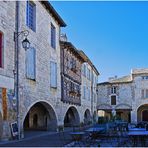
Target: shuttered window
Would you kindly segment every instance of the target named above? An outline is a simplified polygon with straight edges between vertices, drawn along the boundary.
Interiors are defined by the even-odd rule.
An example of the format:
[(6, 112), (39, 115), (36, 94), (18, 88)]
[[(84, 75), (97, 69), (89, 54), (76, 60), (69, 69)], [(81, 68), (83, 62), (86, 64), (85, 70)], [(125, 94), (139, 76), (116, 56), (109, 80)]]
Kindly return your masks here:
[(57, 63), (51, 61), (50, 64), (50, 86), (54, 88), (57, 88)]
[(31, 1), (27, 1), (26, 17), (26, 23), (28, 27), (34, 31), (36, 30), (36, 5)]
[(35, 48), (31, 47), (33, 48), (31, 48), (26, 51), (26, 77), (30, 79), (35, 80), (36, 76), (36, 63), (35, 65), (36, 61), (36, 52)]
[(52, 23), (51, 26), (51, 47), (55, 49), (56, 49), (56, 29), (54, 25)]
[(2, 69), (3, 65), (3, 35), (0, 31), (0, 66)]

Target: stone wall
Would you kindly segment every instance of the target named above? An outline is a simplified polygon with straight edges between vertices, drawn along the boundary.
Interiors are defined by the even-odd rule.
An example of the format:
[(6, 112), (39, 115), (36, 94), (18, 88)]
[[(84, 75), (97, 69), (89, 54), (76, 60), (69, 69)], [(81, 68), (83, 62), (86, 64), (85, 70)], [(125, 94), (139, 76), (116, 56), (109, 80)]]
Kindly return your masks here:
[[(146, 97), (142, 97), (142, 90), (145, 90), (145, 92), (148, 88), (148, 81), (147, 79), (143, 80), (142, 76), (147, 76), (148, 74), (148, 73), (142, 73), (142, 72), (135, 75), (131, 74), (131, 82), (125, 83), (127, 82), (117, 83), (118, 82), (114, 83), (112, 82), (102, 83), (98, 84), (98, 100), (97, 109), (100, 110), (108, 110), (106, 109), (113, 110), (119, 110), (117, 109), (123, 110), (127, 110), (131, 111), (131, 122), (137, 122), (142, 121), (142, 112), (139, 111), (140, 112), (138, 112), (139, 106), (140, 107), (148, 104), (148, 96)], [(115, 95), (117, 96), (116, 103), (116, 105), (111, 105), (111, 95), (113, 95), (109, 92), (109, 88), (113, 87), (111, 86), (116, 86), (118, 87), (117, 92)], [(146, 106), (142, 108), (147, 110), (147, 108)], [(129, 117), (123, 116), (127, 119)], [(117, 79), (116, 81), (118, 81)], [(140, 110), (142, 111), (142, 109)], [(137, 115), (137, 111), (138, 113)]]
[[(64, 118), (67, 112), (70, 107), (74, 107), (77, 111), (80, 118), (80, 122), (84, 122), (84, 114), (87, 108), (91, 111), (91, 100), (83, 100), (82, 106), (72, 105), (68, 104), (61, 101), (61, 86), (60, 63), (60, 45), (59, 43), (60, 27), (57, 21), (53, 17), (45, 8), (40, 2), (34, 1), (36, 8), (36, 30), (35, 32), (26, 26), (26, 1), (19, 1), (20, 10), (19, 15), (19, 31), (28, 30), (29, 34), (28, 38), (31, 44), (31, 47), (34, 47), (36, 50), (36, 80), (31, 80), (26, 78), (26, 53), (21, 44), (23, 37), (19, 36), (19, 107), (20, 119), (21, 137), (23, 137), (24, 131), (23, 126), (25, 118), (27, 114), (34, 105), (39, 102), (42, 103), (45, 108), (50, 113), (55, 116), (55, 120), (50, 124), (59, 126), (64, 124)], [(9, 111), (9, 117), (7, 121), (3, 121), (3, 127), (0, 126), (0, 131), (4, 130), (3, 131), (2, 138), (11, 137), (10, 124), (17, 120), (16, 109), (16, 104), (14, 105), (15, 107), (13, 111), (12, 110), (11, 102), (15, 100), (14, 94), (10, 96), (10, 90), (14, 93), (14, 57), (15, 53), (14, 44), (15, 20), (15, 6), (16, 2), (6, 1), (2, 1), (0, 4), (0, 30), (4, 35), (4, 68), (0, 68), (0, 88), (7, 88), (9, 96), (7, 97), (8, 103), (8, 107), (12, 111)], [(57, 88), (50, 88), (50, 61), (53, 61), (57, 63)], [(51, 22), (55, 26), (56, 30), (56, 49), (51, 48), (50, 38), (51, 26), (50, 28)], [(1, 110), (0, 118), (0, 122), (3, 117), (3, 113), (2, 102), (0, 102), (0, 112)], [(87, 85), (91, 88), (91, 83), (85, 79), (81, 81), (86, 81)], [(95, 102), (93, 108), (95, 111)]]

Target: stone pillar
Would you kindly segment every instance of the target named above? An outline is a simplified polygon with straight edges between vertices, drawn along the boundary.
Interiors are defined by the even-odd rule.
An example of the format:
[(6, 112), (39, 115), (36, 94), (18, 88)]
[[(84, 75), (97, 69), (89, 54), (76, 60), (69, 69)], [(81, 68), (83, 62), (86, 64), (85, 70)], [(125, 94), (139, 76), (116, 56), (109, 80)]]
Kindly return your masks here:
[(24, 138), (24, 131), (23, 124), (20, 124), (20, 137), (21, 139)]
[(112, 111), (112, 115), (115, 116), (116, 114), (116, 110), (114, 108)]
[(137, 111), (135, 109), (131, 111), (131, 123), (137, 123)]
[(2, 141), (8, 141), (11, 136), (10, 133), (11, 133), (10, 130), (9, 123), (7, 121), (3, 121), (3, 130), (2, 137)]

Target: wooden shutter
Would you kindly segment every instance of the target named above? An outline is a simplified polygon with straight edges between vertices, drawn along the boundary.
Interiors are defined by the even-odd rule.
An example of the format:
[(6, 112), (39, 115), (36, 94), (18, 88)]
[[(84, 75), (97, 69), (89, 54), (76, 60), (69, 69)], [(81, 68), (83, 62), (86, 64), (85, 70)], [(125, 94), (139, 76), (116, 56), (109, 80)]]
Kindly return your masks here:
[(3, 36), (1, 32), (0, 33), (0, 67), (2, 67), (3, 56), (2, 49), (2, 36)]
[(54, 88), (58, 87), (57, 86), (57, 64), (54, 62), (50, 62), (50, 86)]
[(51, 26), (51, 47), (55, 49), (56, 47), (56, 30), (54, 25), (52, 23)]
[(27, 53), (26, 56), (26, 74), (27, 78), (34, 80), (35, 80), (35, 74), (36, 76), (35, 71), (35, 67), (36, 65), (35, 64), (36, 60), (35, 62), (36, 53), (35, 48), (31, 48), (29, 49), (28, 49), (26, 53)]

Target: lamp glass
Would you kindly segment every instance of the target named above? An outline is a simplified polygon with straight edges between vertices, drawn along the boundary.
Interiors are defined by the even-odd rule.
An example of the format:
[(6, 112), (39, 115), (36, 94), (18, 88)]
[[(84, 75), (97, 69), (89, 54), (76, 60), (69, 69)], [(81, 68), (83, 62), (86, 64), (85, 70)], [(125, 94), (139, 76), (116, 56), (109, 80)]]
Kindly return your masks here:
[(29, 49), (30, 47), (30, 43), (28, 39), (26, 38), (22, 41), (22, 45), (25, 50)]

